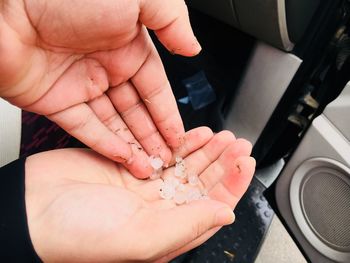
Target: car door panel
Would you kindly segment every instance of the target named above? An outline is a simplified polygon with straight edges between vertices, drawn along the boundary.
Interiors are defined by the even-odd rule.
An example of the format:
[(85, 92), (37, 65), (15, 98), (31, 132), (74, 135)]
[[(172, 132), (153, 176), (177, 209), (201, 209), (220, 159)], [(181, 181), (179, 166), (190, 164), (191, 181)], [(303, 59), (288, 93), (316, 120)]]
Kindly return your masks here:
[(304, 252), (311, 262), (350, 262), (350, 142), (348, 138), (350, 131), (350, 118), (349, 114), (350, 96), (350, 85), (349, 83), (340, 96), (326, 108), (324, 113), (315, 119), (296, 150), (278, 179), (275, 190), (277, 208), (283, 219)]
[(210, 0), (187, 0), (188, 5), (201, 11), (241, 30), (253, 36), (285, 51), (290, 51), (294, 46), (302, 37), (306, 30), (314, 14), (320, 5), (320, 0), (291, 0), (287, 1), (283, 0), (272, 0), (268, 1), (250, 0), (219, 0), (214, 2)]
[(231, 109), (226, 118), (225, 128), (234, 131), (237, 136), (247, 138), (253, 145), (258, 139), (274, 111), (287, 89), (294, 76), (302, 62), (302, 60), (293, 54), (282, 51), (262, 42), (258, 42), (254, 50), (247, 68), (233, 100)]

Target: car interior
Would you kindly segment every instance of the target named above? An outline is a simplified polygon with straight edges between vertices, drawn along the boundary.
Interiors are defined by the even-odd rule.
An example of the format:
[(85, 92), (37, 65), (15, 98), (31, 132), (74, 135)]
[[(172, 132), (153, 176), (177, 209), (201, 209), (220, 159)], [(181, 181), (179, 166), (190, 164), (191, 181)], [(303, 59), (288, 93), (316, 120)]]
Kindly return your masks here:
[[(350, 1), (346, 0), (216, 0), (186, 0), (193, 30), (203, 49), (199, 55), (188, 58), (169, 53), (157, 40), (154, 34), (150, 32), (162, 60), (178, 104), (186, 130), (201, 126), (208, 126), (216, 132), (225, 129), (231, 130), (236, 136), (248, 139), (253, 145), (253, 156), (257, 162), (257, 170), (250, 187), (236, 209), (236, 222), (231, 226), (225, 227), (203, 245), (177, 258), (172, 262), (254, 262), (262, 246), (274, 216), (277, 215), (307, 262), (350, 262), (350, 70)], [(19, 157), (21, 145), (20, 138), (29, 134), (21, 124), (21, 111), (0, 100), (0, 148), (10, 150), (0, 151), (0, 166)], [(75, 146), (77, 142), (72, 142), (66, 146)], [(292, 257), (289, 262), (295, 262)]]
[[(200, 0), (188, 0), (190, 20), (195, 33), (203, 48), (202, 52), (194, 58), (185, 58), (168, 53), (154, 38), (176, 97), (186, 128), (190, 129), (202, 125), (210, 126), (216, 132), (226, 128), (233, 131), (237, 137), (247, 138), (253, 145), (253, 155), (257, 161), (257, 170), (253, 181), (247, 193), (236, 209), (237, 220), (233, 226), (226, 227), (202, 246), (178, 258), (173, 262), (254, 262), (262, 246), (274, 213), (279, 217), (307, 261), (314, 262), (350, 262), (350, 175), (349, 171), (350, 159), (349, 137), (350, 127), (348, 114), (350, 102), (348, 82), (350, 78), (349, 57), (350, 46), (349, 37), (349, 1), (287, 0), (261, 1), (257, 0), (222, 0), (218, 1)], [(297, 262), (291, 258), (289, 262)]]

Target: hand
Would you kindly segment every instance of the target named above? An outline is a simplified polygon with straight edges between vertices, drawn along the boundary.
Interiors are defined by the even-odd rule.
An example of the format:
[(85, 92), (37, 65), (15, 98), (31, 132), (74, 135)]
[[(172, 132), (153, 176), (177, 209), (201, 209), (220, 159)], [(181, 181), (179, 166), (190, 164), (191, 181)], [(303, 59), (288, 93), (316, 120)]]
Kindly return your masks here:
[[(180, 146), (184, 135), (184, 128), (169, 84), (160, 59), (145, 27), (154, 30), (159, 39), (168, 49), (181, 55), (190, 56), (197, 54), (201, 49), (191, 29), (184, 0), (174, 0), (170, 1), (158, 0), (57, 1), (39, 0), (26, 1), (14, 0), (4, 0), (0, 6), (0, 95), (13, 104), (30, 111), (45, 115), (71, 134), (93, 149), (114, 161), (123, 162), (130, 171), (142, 178), (148, 177), (152, 171), (148, 163), (148, 155), (158, 155), (167, 163), (171, 158), (171, 150)], [(142, 146), (145, 151), (139, 150)]]
[[(26, 162), (26, 205), (30, 235), (35, 249), (42, 260), (46, 262), (165, 262), (203, 243), (224, 225), (232, 223), (234, 219), (232, 211), (246, 190), (253, 175), (255, 162), (249, 155), (252, 146), (244, 140), (236, 140), (230, 132), (222, 132), (213, 136), (209, 129), (199, 128), (186, 133), (186, 143), (179, 150), (177, 154), (185, 158), (187, 168), (200, 175), (200, 179), (208, 191), (210, 200), (201, 200), (178, 206), (171, 201), (161, 199), (159, 195), (161, 180), (139, 180), (134, 177), (121, 166), (90, 151), (73, 149), (59, 150), (37, 154), (28, 158)], [(174, 173), (172, 166), (163, 171), (165, 176)]]

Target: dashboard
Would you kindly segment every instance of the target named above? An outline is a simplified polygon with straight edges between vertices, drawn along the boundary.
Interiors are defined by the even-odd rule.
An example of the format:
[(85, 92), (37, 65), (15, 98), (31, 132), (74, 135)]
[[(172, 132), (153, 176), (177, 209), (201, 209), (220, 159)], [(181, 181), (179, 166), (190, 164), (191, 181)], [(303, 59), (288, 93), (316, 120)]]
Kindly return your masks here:
[(289, 51), (293, 49), (294, 45), (299, 41), (305, 33), (307, 28), (310, 24), (312, 17), (318, 12), (316, 12), (321, 0), (214, 0), (186, 0), (187, 5), (215, 18), (274, 46), (285, 51)]

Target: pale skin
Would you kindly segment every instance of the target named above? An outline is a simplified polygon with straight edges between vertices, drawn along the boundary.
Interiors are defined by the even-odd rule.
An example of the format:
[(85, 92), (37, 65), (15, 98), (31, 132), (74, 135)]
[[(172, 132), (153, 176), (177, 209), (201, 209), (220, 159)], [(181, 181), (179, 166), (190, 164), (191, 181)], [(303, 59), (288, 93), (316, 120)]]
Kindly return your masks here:
[[(160, 59), (145, 27), (155, 31), (156, 35), (169, 51), (186, 56), (192, 56), (198, 54), (201, 48), (192, 32), (188, 18), (186, 5), (183, 0), (98, 0), (84, 1), (10, 0), (0, 0), (0, 96), (21, 108), (47, 116), (71, 134), (96, 151), (112, 160), (123, 163), (135, 175), (140, 178), (147, 178), (153, 171), (146, 161), (149, 155), (158, 155), (168, 164), (171, 159), (171, 151), (177, 148), (183, 143), (184, 129), (172, 92)], [(140, 151), (140, 145), (145, 149)]]
[[(245, 140), (235, 139), (232, 133), (226, 131), (215, 135), (207, 128), (199, 128), (186, 133), (186, 142), (176, 153), (183, 157), (190, 170), (200, 175), (200, 180), (207, 190), (210, 200), (201, 200), (178, 206), (173, 201), (161, 199), (159, 195), (161, 180), (140, 180), (131, 175), (124, 167), (88, 150), (67, 149), (42, 153), (29, 157), (26, 162), (26, 205), (30, 235), (35, 249), (40, 258), (46, 262), (165, 262), (203, 243), (225, 225), (232, 223), (235, 219), (232, 211), (246, 190), (254, 173), (255, 160), (250, 157), (251, 145)], [(173, 166), (164, 170), (164, 176), (174, 173)]]
[[(236, 140), (231, 132), (223, 132), (215, 135), (206, 128), (197, 129), (186, 134), (172, 93), (161, 62), (145, 27), (155, 31), (158, 38), (169, 51), (186, 56), (197, 55), (201, 49), (191, 30), (184, 0), (93, 0), (89, 1), (69, 0), (0, 0), (0, 96), (17, 106), (46, 116), (57, 123), (68, 132), (105, 157), (91, 151), (67, 149), (36, 154), (26, 160), (26, 209), (31, 240), (38, 255), (46, 262), (165, 262), (201, 244), (222, 227), (233, 222), (234, 218), (232, 211), (246, 190), (254, 172), (255, 162), (250, 156), (251, 146), (246, 140)], [(162, 180), (141, 180), (136, 178), (147, 178), (152, 172), (147, 155), (158, 155), (169, 165), (173, 156), (182, 156), (208, 190), (211, 200), (202, 200), (179, 206), (161, 199), (158, 191)], [(171, 166), (164, 171), (164, 176), (171, 174), (175, 168)]]

